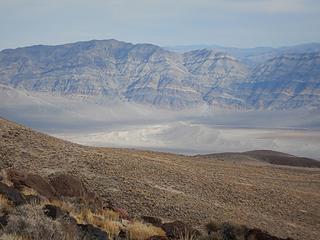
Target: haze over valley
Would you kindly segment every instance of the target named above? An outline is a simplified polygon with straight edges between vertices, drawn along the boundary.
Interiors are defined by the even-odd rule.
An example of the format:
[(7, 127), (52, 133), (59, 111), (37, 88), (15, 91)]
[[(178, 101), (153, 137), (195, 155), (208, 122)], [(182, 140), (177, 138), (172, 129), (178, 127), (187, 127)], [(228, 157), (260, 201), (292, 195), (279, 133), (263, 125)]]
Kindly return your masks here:
[(36, 46), (0, 51), (0, 93), (1, 103), (0, 108), (2, 116), (67, 140), (87, 145), (139, 148), (190, 154), (221, 152), (245, 151), (259, 149), (270, 149), (319, 159), (320, 147), (320, 119), (319, 115), (320, 87), (319, 79), (320, 59), (319, 44), (308, 44), (284, 48), (270, 48), (242, 49), (217, 47), (180, 52), (173, 51), (149, 44), (132, 44), (114, 40), (103, 40), (74, 43), (56, 46)]

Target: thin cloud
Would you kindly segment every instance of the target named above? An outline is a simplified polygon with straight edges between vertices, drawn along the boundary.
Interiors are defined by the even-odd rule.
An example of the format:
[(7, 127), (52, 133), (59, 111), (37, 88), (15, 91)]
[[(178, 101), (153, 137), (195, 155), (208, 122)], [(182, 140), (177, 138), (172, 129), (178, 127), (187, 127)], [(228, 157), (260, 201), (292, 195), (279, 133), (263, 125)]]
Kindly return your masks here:
[(301, 13), (309, 11), (312, 11), (315, 7), (319, 9), (319, 3), (314, 2), (309, 0), (256, 0), (244, 0), (234, 1), (229, 0), (225, 1), (218, 1), (219, 6), (227, 10), (239, 11), (243, 12), (256, 13)]

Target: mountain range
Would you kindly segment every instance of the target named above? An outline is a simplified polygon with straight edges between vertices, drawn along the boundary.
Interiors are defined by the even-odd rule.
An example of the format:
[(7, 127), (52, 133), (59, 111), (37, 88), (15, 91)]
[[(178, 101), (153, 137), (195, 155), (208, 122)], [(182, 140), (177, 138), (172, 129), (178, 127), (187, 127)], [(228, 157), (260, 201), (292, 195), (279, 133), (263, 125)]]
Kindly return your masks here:
[(277, 49), (269, 48), (246, 49), (224, 48), (215, 47), (178, 52), (150, 44), (133, 44), (110, 39), (112, 40), (95, 40), (55, 46), (47, 46), (41, 45), (12, 49), (7, 49), (0, 52), (0, 84), (26, 91), (35, 92), (44, 92), (50, 94), (66, 96), (73, 95), (88, 97), (102, 97), (110, 100), (114, 99), (165, 108), (176, 109), (183, 109), (207, 105), (213, 108), (275, 110), (305, 108), (310, 109), (319, 107), (320, 101), (320, 44), (311, 44)]

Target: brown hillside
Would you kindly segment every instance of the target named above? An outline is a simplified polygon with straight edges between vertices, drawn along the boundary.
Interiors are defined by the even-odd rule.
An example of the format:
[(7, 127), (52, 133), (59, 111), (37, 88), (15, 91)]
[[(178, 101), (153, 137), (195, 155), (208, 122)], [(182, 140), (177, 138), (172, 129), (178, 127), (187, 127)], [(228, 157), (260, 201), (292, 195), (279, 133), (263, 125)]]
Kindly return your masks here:
[(229, 221), (263, 229), (280, 237), (289, 237), (300, 239), (316, 240), (320, 234), (320, 170), (316, 168), (296, 168), (266, 164), (246, 164), (241, 161), (226, 161), (227, 155), (222, 155), (213, 162), (211, 158), (194, 157), (146, 151), (106, 148), (97, 148), (78, 145), (42, 134), (8, 121), (0, 119), (0, 168), (13, 168), (36, 173), (47, 177), (59, 173), (69, 173), (83, 180), (87, 188), (101, 196), (106, 201), (111, 201), (116, 205), (129, 210), (130, 214), (138, 216), (145, 215), (159, 216), (168, 219), (178, 219), (196, 225), (205, 223), (212, 219), (220, 222)]

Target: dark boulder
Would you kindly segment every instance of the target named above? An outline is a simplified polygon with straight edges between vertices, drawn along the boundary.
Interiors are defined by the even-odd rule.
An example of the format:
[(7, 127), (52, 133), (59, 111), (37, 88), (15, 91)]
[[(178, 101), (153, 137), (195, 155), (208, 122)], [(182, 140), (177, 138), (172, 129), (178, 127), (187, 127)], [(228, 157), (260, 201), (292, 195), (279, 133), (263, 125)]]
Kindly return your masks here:
[(0, 230), (5, 227), (8, 223), (8, 215), (6, 214), (2, 215), (0, 217)]
[(223, 225), (222, 223), (221, 230), (221, 234), (222, 232), (223, 239), (232, 240), (237, 240), (237, 235), (235, 231), (235, 227), (232, 225), (228, 223), (224, 223)]
[(49, 217), (54, 220), (60, 217), (62, 217), (68, 215), (68, 213), (67, 213), (61, 209), (59, 207), (47, 204), (43, 208), (45, 215), (47, 215)]
[(15, 188), (22, 189), (24, 185), (25, 186), (33, 189), (40, 194), (40, 195), (50, 199), (55, 197), (55, 192), (52, 186), (42, 177), (38, 175), (34, 174), (27, 174), (23, 173), (13, 170), (9, 170), (8, 172), (8, 176), (10, 181), (13, 182)]
[(0, 182), (0, 194), (4, 195), (7, 199), (11, 201), (15, 206), (25, 203), (25, 200), (23, 196), (19, 191), (12, 187), (10, 187), (5, 184)]
[(152, 224), (153, 225), (157, 227), (161, 227), (162, 223), (162, 219), (157, 217), (147, 216), (142, 216), (141, 219), (146, 223)]
[(90, 224), (78, 224), (78, 227), (82, 234), (85, 239), (89, 238), (91, 240), (108, 240), (108, 234), (105, 232), (94, 226)]
[(198, 230), (194, 229), (189, 225), (181, 221), (173, 221), (175, 222), (171, 222), (162, 224), (161, 228), (165, 231), (167, 237), (173, 239), (182, 238), (188, 236), (192, 236), (196, 237), (201, 235), (201, 234)]
[(70, 175), (66, 174), (58, 174), (50, 178), (50, 182), (54, 189), (58, 197), (64, 196), (65, 197), (86, 197), (87, 192), (84, 186), (80, 180)]

